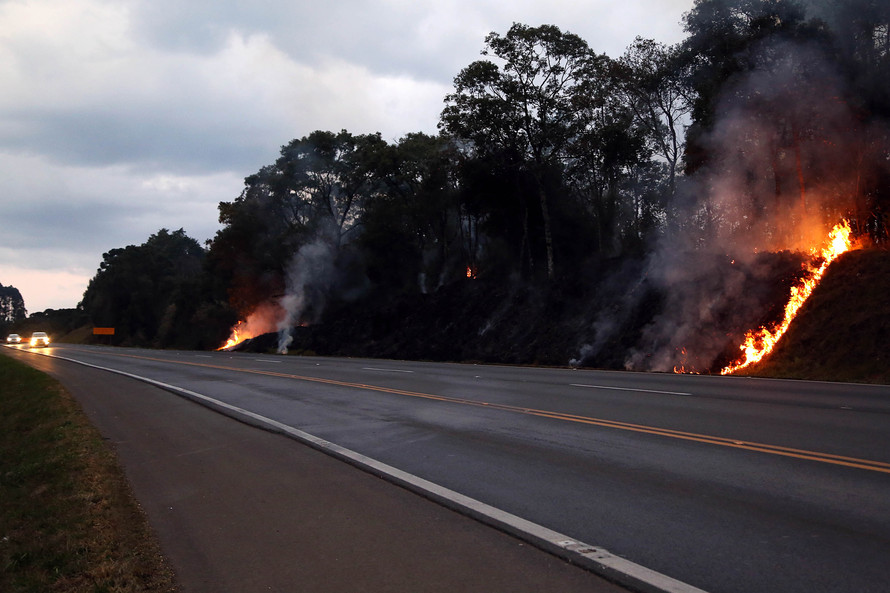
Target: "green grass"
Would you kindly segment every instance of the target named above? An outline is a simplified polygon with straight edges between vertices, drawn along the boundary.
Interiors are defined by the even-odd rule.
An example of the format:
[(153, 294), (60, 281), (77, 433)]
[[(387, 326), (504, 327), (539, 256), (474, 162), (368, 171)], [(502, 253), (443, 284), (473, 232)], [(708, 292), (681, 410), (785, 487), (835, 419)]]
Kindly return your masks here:
[(6, 593), (43, 592), (89, 593), (176, 592), (172, 573), (165, 563), (113, 453), (86, 419), (72, 397), (50, 377), (0, 353), (0, 591)]

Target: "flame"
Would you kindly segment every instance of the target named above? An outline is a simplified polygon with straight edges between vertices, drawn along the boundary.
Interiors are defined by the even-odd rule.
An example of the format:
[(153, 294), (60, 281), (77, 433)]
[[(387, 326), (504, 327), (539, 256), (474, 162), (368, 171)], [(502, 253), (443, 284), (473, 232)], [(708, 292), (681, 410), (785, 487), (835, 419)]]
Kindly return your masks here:
[(232, 327), (230, 335), (226, 343), (217, 349), (217, 351), (227, 350), (236, 346), (242, 342), (251, 338), (255, 337), (256, 333), (250, 331), (248, 322), (240, 321)]
[(681, 358), (681, 363), (673, 367), (673, 372), (676, 374), (700, 374), (692, 367), (687, 368), (687, 352), (686, 348), (680, 348), (679, 351)]
[(477, 274), (477, 271), (475, 267), (467, 266), (466, 271), (466, 277), (470, 279), (475, 279)]
[(786, 304), (782, 321), (772, 329), (762, 327), (757, 330), (748, 330), (744, 343), (740, 346), (743, 356), (740, 360), (722, 369), (721, 375), (731, 374), (759, 361), (771, 352), (788, 328), (800, 309), (810, 296), (832, 262), (845, 252), (852, 248), (852, 243), (850, 238), (851, 228), (848, 221), (844, 220), (833, 228), (829, 234), (828, 244), (818, 254), (823, 263), (817, 268), (811, 263), (808, 267), (808, 276), (791, 288), (789, 302)]
[(244, 341), (268, 333), (278, 331), (278, 327), (285, 314), (280, 304), (276, 301), (270, 301), (259, 306), (243, 319), (234, 325), (231, 330), (229, 339), (218, 350), (230, 349)]

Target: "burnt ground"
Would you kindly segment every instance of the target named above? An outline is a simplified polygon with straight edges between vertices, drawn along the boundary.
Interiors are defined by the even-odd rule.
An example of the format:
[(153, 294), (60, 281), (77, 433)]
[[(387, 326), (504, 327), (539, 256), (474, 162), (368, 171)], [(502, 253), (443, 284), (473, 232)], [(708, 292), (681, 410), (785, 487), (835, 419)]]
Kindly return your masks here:
[[(580, 272), (572, 279), (554, 286), (467, 279), (444, 287), (433, 294), (402, 296), (371, 295), (354, 302), (329, 303), (321, 323), (294, 329), (290, 353), (399, 359), (583, 367), (610, 369), (669, 370), (645, 366), (661, 351), (695, 372), (714, 372), (733, 361), (746, 330), (780, 320), (792, 284), (801, 276), (802, 255), (784, 252), (763, 254), (744, 265), (726, 256), (695, 264), (708, 274), (686, 274), (667, 283), (663, 274), (654, 274), (646, 262), (607, 262)], [(846, 340), (865, 340), (856, 346), (861, 358), (872, 358), (873, 351), (886, 350), (889, 285), (868, 281), (877, 270), (890, 280), (890, 252), (873, 250), (850, 255), (837, 263), (825, 277), (833, 292), (814, 296), (813, 302), (841, 300), (858, 310), (860, 331), (846, 334)], [(799, 361), (815, 359), (814, 350), (829, 347), (809, 333), (801, 334), (773, 358), (790, 357)], [(257, 351), (274, 350), (278, 336), (257, 337), (244, 348)], [(853, 370), (836, 375), (847, 380), (881, 380), (880, 372)], [(799, 365), (792, 371), (775, 365), (770, 372), (778, 376), (813, 377)], [(855, 304), (861, 293), (859, 282), (869, 283), (877, 293), (863, 306)], [(697, 317), (680, 331), (677, 308), (694, 311)], [(838, 324), (849, 318), (830, 306), (826, 316)], [(836, 361), (824, 364), (821, 378), (829, 378)], [(676, 333), (662, 330), (667, 321), (678, 324)], [(855, 272), (841, 271), (855, 262)], [(629, 364), (634, 355), (643, 363)], [(851, 345), (836, 348), (850, 352)], [(809, 317), (802, 312), (802, 325)]]

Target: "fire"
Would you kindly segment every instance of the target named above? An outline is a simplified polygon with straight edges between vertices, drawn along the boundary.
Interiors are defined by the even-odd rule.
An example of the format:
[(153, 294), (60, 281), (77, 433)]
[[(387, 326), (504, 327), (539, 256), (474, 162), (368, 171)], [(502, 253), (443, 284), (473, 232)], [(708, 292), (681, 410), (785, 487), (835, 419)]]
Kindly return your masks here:
[(475, 279), (477, 274), (476, 268), (475, 267), (467, 266), (466, 271), (466, 277), (470, 279)]
[(229, 339), (218, 350), (230, 349), (244, 341), (268, 333), (278, 331), (278, 325), (285, 316), (285, 312), (277, 301), (270, 301), (259, 306), (242, 320), (236, 323), (231, 330)]
[(251, 337), (246, 330), (246, 323), (243, 321), (239, 321), (231, 330), (230, 336), (224, 345), (217, 349), (218, 351), (230, 349), (247, 339)]
[(680, 348), (679, 352), (681, 356), (681, 363), (673, 367), (673, 372), (677, 374), (700, 374), (691, 367), (687, 368), (687, 352), (686, 348)]
[(772, 329), (762, 327), (757, 330), (749, 330), (740, 349), (744, 354), (740, 360), (722, 369), (720, 374), (727, 375), (758, 362), (771, 352), (788, 328), (800, 309), (810, 296), (832, 262), (845, 252), (853, 248), (850, 237), (851, 229), (849, 222), (844, 220), (833, 228), (829, 234), (828, 245), (817, 253), (814, 249), (814, 254), (819, 256), (815, 261), (821, 259), (822, 263), (818, 268), (810, 264), (807, 271), (809, 275), (791, 288), (790, 297), (785, 309), (782, 321)]

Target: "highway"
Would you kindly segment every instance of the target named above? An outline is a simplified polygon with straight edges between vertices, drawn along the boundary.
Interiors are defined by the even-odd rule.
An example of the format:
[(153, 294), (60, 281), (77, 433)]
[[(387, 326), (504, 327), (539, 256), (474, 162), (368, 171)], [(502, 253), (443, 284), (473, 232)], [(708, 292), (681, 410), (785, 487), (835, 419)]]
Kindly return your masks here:
[(404, 471), (711, 593), (888, 591), (890, 565), (890, 387), (687, 375), (649, 374), (230, 353), (162, 351), (56, 344), (34, 352), (136, 375), (195, 392), (321, 438)]

